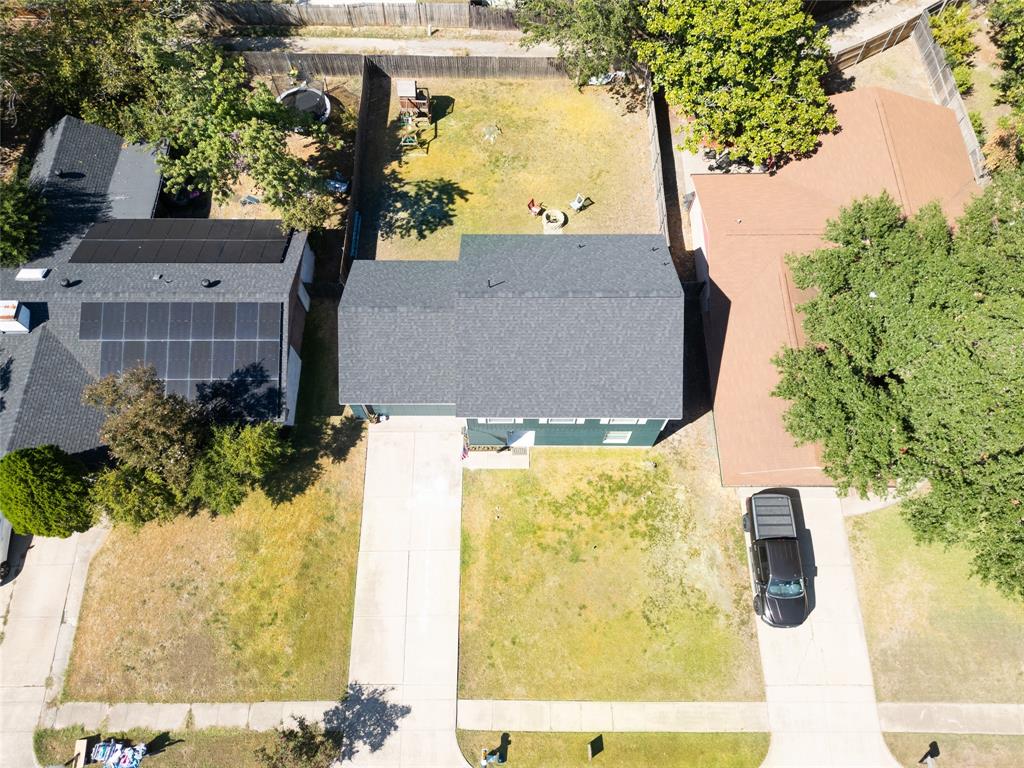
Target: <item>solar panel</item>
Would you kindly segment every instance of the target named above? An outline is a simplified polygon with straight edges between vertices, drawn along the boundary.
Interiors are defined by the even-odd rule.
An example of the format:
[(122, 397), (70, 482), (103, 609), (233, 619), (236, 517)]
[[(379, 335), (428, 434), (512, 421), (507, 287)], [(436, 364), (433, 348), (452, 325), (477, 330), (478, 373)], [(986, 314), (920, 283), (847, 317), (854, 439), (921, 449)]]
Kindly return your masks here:
[(69, 260), (74, 263), (283, 263), (290, 240), (290, 234), (283, 232), (278, 221), (270, 220), (148, 219), (118, 219), (96, 223), (87, 233)]
[(279, 412), (281, 366), (283, 303), (181, 302), (105, 302), (82, 302), (79, 338), (100, 341), (100, 375), (122, 372), (138, 365), (151, 365), (165, 382), (166, 392), (196, 399), (214, 397), (227, 391), (231, 395), (245, 388), (245, 397), (239, 400), (260, 410), (250, 415), (271, 416)]

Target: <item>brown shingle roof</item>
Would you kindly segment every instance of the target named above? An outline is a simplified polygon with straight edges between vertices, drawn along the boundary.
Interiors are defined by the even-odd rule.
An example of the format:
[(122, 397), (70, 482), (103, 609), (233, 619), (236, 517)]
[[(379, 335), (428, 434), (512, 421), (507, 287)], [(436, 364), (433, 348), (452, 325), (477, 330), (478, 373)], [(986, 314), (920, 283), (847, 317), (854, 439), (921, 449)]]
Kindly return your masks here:
[(802, 321), (793, 307), (806, 299), (794, 287), (784, 260), (787, 254), (821, 248), (825, 223), (856, 198), (888, 191), (909, 215), (936, 198), (951, 219), (959, 214), (968, 200), (978, 190), (954, 114), (944, 107), (883, 89), (866, 88), (831, 97), (842, 128), (838, 133), (823, 137), (819, 150), (810, 158), (789, 164), (774, 175), (696, 175), (694, 180), (703, 226), (711, 289), (706, 329), (723, 484), (730, 485), (832, 485), (824, 473), (817, 445), (796, 446), (781, 422), (788, 403), (769, 395), (779, 379), (771, 359), (785, 345), (803, 344)]

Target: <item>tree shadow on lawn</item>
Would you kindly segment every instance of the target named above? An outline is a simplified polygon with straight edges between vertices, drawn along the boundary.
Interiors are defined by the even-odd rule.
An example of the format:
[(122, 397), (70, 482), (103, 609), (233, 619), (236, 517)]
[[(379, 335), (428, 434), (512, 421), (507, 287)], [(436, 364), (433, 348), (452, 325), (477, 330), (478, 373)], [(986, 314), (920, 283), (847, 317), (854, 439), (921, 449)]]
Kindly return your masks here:
[(294, 426), (291, 436), (293, 453), (289, 460), (268, 477), (262, 487), (274, 505), (290, 501), (311, 487), (324, 473), (323, 460), (342, 461), (363, 436), (364, 423), (353, 416), (346, 416), (339, 422), (333, 421), (328, 417), (319, 417)]
[(341, 734), (339, 760), (343, 762), (354, 758), (364, 748), (372, 753), (380, 750), (389, 738), (398, 728), (399, 721), (412, 711), (409, 706), (388, 701), (387, 694), (394, 689), (368, 686), (354, 681), (349, 687), (345, 697), (335, 706), (324, 713), (324, 731)]
[(412, 237), (422, 241), (429, 235), (454, 223), (454, 207), (458, 200), (466, 201), (471, 193), (456, 182), (445, 178), (428, 179), (409, 181), (403, 179), (397, 169), (390, 169), (384, 173), (380, 194), (380, 207), (377, 224), (379, 237), (384, 240), (396, 238), (405, 239)]

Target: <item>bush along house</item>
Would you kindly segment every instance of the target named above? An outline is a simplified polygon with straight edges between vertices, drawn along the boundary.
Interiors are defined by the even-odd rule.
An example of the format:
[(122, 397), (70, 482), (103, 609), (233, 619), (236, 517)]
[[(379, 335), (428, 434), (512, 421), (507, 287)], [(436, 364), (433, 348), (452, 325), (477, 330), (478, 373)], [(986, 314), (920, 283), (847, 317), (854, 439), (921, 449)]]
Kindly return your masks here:
[(571, 445), (650, 446), (670, 420), (683, 417), (684, 295), (663, 236), (657, 235), (594, 235), (588, 236), (464, 235), (458, 261), (354, 261), (339, 307), (339, 401), (363, 418), (402, 416), (447, 416), (465, 419), (469, 443), (476, 447)]

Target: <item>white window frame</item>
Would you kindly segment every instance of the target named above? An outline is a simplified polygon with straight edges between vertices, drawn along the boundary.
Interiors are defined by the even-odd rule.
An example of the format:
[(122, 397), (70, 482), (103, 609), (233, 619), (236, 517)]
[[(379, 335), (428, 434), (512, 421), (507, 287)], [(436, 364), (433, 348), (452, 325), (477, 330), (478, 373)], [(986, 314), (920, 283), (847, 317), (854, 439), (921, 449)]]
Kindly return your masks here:
[(647, 419), (610, 418), (609, 418), (599, 420), (602, 425), (643, 425), (647, 423)]
[(537, 420), (540, 424), (563, 425), (577, 425), (585, 423), (586, 419), (574, 418), (543, 418)]
[(603, 444), (610, 445), (625, 445), (629, 444), (632, 435), (632, 431), (606, 431), (604, 437)]
[(476, 420), (482, 424), (493, 424), (497, 425), (506, 424), (519, 424), (523, 423), (523, 419), (509, 418), (481, 418)]

